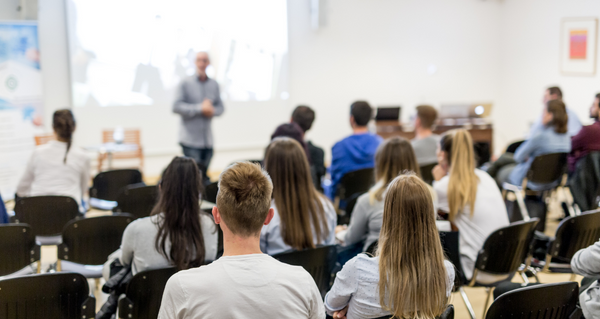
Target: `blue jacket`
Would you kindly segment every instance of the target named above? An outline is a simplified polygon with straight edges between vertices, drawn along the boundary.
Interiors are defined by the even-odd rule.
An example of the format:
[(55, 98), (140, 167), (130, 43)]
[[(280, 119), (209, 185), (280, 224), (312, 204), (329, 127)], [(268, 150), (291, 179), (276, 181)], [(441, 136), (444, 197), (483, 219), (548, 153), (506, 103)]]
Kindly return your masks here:
[(9, 218), (2, 198), (0, 194), (0, 224), (5, 224), (9, 223)]
[(337, 186), (344, 175), (349, 172), (367, 168), (373, 168), (375, 164), (374, 156), (377, 149), (383, 139), (379, 136), (371, 133), (366, 133), (362, 134), (357, 134), (347, 137), (334, 145), (332, 149), (332, 163), (330, 168), (331, 178), (331, 186), (329, 190), (328, 195), (332, 200), (335, 196)]

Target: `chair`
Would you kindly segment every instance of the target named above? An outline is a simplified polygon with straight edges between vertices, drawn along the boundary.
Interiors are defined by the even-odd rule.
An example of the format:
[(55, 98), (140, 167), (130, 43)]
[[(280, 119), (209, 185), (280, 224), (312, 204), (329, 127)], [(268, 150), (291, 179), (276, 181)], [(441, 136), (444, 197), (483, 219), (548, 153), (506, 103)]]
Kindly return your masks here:
[(563, 282), (561, 283), (545, 284), (522, 288), (517, 289), (503, 294), (494, 301), (488, 311), (486, 318), (490, 319), (503, 318), (501, 319), (522, 318), (566, 319), (568, 319), (576, 310), (579, 294), (578, 284), (575, 282)]
[(29, 225), (25, 224), (12, 224), (8, 225), (0, 225), (0, 277), (13, 274), (25, 268), (31, 264), (37, 261), (37, 272), (39, 273), (41, 268), (40, 255), (40, 246), (36, 244), (34, 235)]
[(216, 200), (218, 192), (218, 182), (213, 182), (205, 187), (204, 192), (202, 199), (213, 204), (216, 203)]
[(26, 197), (20, 198), (16, 201), (14, 209), (15, 213), (14, 219), (16, 223), (25, 223), (30, 225), (32, 230), (36, 237), (36, 240), (43, 245), (55, 245), (60, 244), (61, 240), (60, 235), (65, 224), (71, 220), (81, 216), (79, 211), (79, 207), (77, 203), (73, 198), (64, 196), (38, 196), (34, 197)]
[(344, 210), (344, 214), (342, 215), (338, 215), (337, 224), (340, 225), (346, 225), (350, 223), (350, 221), (354, 207), (359, 197), (365, 193), (355, 193), (357, 194), (353, 194), (350, 198), (346, 199), (346, 206)]
[(0, 318), (22, 319), (53, 318), (70, 319), (93, 318), (95, 314), (95, 299), (90, 294), (87, 280), (84, 276), (74, 273), (54, 273), (52, 274), (42, 274), (8, 279), (0, 281)]
[(433, 168), (438, 164), (436, 163), (432, 163), (434, 164), (431, 164), (420, 166), (420, 171), (422, 180), (426, 182), (427, 184), (432, 185), (434, 180), (434, 178), (432, 172)]
[(88, 278), (100, 278), (102, 275), (102, 266), (107, 260), (110, 254), (119, 249), (125, 228), (136, 218), (132, 215), (128, 214), (119, 214), (121, 215), (95, 217), (70, 221), (64, 228), (62, 234), (63, 242), (58, 246), (57, 253), (57, 271), (71, 271), (80, 273)]
[(50, 134), (43, 134), (35, 135), (34, 137), (36, 146), (42, 145), (48, 143), (49, 141), (56, 140), (56, 138), (54, 134), (52, 133), (48, 133)]
[[(90, 189), (90, 204), (96, 208), (100, 209), (109, 210), (115, 207), (119, 195), (123, 190), (126, 187), (133, 184), (138, 184), (142, 183), (142, 175), (140, 171), (136, 169), (121, 169), (102, 172), (96, 175), (93, 180), (93, 185)], [(101, 200), (96, 202), (92, 199)]]
[[(508, 192), (514, 193), (516, 198), (517, 203), (524, 220), (527, 221), (531, 219), (524, 200), (525, 193), (534, 191), (543, 195), (555, 189), (560, 183), (566, 170), (567, 160), (567, 153), (552, 153), (538, 156), (534, 159), (521, 186), (515, 185), (508, 183), (503, 183), (503, 196), (506, 201)], [(531, 183), (535, 184), (534, 190), (532, 187)], [(546, 222), (544, 217), (543, 222)]]
[[(140, 161), (140, 170), (143, 170), (144, 164), (144, 156), (142, 147), (141, 142), (141, 131), (138, 129), (124, 129), (124, 138), (122, 142), (126, 144), (134, 144), (138, 146), (137, 150), (133, 151), (121, 152), (116, 152), (112, 154), (112, 159), (127, 159), (138, 158)], [(114, 143), (114, 128), (109, 130), (103, 130), (102, 135), (102, 143)], [(108, 158), (108, 153), (99, 153), (98, 158), (98, 172), (101, 172), (102, 170), (103, 161)]]
[(117, 206), (113, 208), (113, 212), (122, 213), (129, 213), (133, 215), (137, 218), (141, 218), (149, 216), (157, 202), (159, 196), (158, 191), (158, 186), (145, 186), (142, 184), (127, 185), (124, 190), (117, 196)]
[(508, 153), (515, 153), (519, 146), (525, 142), (524, 140), (520, 140), (512, 143), (507, 147), (505, 152)]
[[(446, 309), (443, 313), (443, 314), (435, 318), (438, 319), (454, 319), (454, 307), (451, 303), (450, 305), (448, 305)], [(395, 317), (391, 316), (383, 316), (375, 319), (392, 319)]]
[(340, 201), (345, 201), (353, 195), (367, 192), (375, 183), (374, 168), (367, 168), (346, 173), (341, 179), (336, 191), (336, 196), (335, 202), (338, 209)]
[(378, 240), (376, 240), (368, 246), (367, 250), (365, 252), (373, 256), (375, 256), (377, 248), (378, 248)]
[(542, 271), (561, 273), (572, 273), (571, 280), (575, 280), (575, 274), (573, 274), (570, 265), (571, 260), (575, 253), (580, 250), (592, 245), (600, 239), (600, 209), (593, 211), (585, 212), (578, 216), (568, 217), (562, 220), (557, 229), (555, 236), (548, 244), (549, 248), (547, 252), (545, 261), (533, 264), (536, 268), (542, 268)]
[(289, 252), (278, 254), (272, 257), (281, 262), (292, 265), (301, 266), (311, 274), (317, 285), (323, 298), (331, 286), (332, 272), (337, 259), (337, 251), (335, 245), (330, 245), (306, 250)]
[(575, 170), (569, 178), (568, 186), (573, 197), (573, 200), (576, 205), (575, 209), (581, 211), (586, 211), (595, 209), (599, 207), (600, 197), (600, 151), (591, 152), (577, 162)]
[(175, 267), (170, 267), (140, 272), (135, 275), (128, 284), (126, 290), (125, 297), (119, 300), (118, 309), (118, 318), (139, 318), (150, 319), (157, 318), (161, 303), (164, 290), (168, 279), (178, 271)]

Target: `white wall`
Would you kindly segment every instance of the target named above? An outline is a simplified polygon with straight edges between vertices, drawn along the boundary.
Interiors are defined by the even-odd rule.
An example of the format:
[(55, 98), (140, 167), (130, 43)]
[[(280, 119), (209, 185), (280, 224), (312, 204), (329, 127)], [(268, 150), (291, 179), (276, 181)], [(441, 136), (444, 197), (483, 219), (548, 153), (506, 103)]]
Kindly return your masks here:
[(20, 14), (18, 10), (19, 4), (19, 0), (0, 0), (0, 20), (15, 20), (20, 19)]

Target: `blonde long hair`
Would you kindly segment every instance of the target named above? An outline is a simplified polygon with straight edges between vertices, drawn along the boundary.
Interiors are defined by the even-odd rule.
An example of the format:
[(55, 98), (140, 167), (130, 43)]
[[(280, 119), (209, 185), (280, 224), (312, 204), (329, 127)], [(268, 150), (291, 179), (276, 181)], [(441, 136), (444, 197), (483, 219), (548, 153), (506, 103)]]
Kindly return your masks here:
[(473, 215), (476, 196), (479, 179), (475, 173), (476, 166), (472, 139), (470, 133), (463, 129), (455, 129), (447, 132), (442, 138), (440, 142), (440, 149), (447, 154), (448, 167), (450, 168), (449, 175), (448, 191), (449, 215), (450, 221), (454, 221), (456, 217), (466, 206), (470, 206), (470, 214)]
[(375, 155), (375, 175), (377, 183), (369, 192), (369, 198), (372, 205), (376, 201), (381, 201), (386, 190), (390, 182), (400, 174), (405, 171), (411, 171), (420, 177), (420, 171), (414, 150), (409, 141), (401, 137), (393, 137), (384, 141), (378, 148)]
[(424, 181), (412, 174), (398, 176), (391, 182), (386, 196), (378, 250), (379, 262), (379, 292), (381, 308), (389, 311), (397, 318), (413, 318), (417, 319), (434, 318), (443, 313), (448, 303), (447, 290), (447, 273), (444, 263), (444, 258), (440, 238), (436, 227), (431, 194)]
[(264, 162), (265, 169), (271, 177), (273, 184), (273, 198), (281, 220), (281, 234), (285, 243), (297, 250), (315, 248), (313, 233), (316, 233), (317, 242), (322, 242), (329, 233), (323, 202), (327, 200), (314, 188), (306, 155), (300, 144), (291, 138), (279, 137), (273, 140), (267, 149)]

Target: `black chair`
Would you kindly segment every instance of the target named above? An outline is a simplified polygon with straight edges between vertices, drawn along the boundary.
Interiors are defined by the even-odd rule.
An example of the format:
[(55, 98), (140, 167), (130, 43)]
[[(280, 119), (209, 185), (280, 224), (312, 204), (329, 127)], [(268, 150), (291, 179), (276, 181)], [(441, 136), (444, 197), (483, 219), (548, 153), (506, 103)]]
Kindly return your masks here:
[(505, 153), (515, 153), (519, 146), (525, 142), (524, 140), (520, 140), (512, 143), (507, 147)]
[[(578, 284), (575, 282), (563, 282), (561, 283), (546, 284), (516, 289), (503, 294), (494, 301), (488, 311), (486, 318), (489, 319), (533, 318), (556, 319), (569, 319), (576, 310), (579, 294)], [(572, 318), (579, 318), (577, 315)]]
[(121, 192), (117, 198), (117, 205), (113, 210), (113, 212), (124, 213), (128, 213), (133, 215), (137, 218), (141, 218), (149, 216), (158, 200), (159, 195), (158, 190), (158, 186), (148, 186), (137, 184), (132, 185), (126, 186), (122, 193)]
[[(450, 304), (451, 305), (448, 305), (446, 309), (443, 313), (443, 314), (435, 318), (438, 319), (454, 319), (454, 306)], [(383, 316), (375, 319), (392, 319), (395, 317), (391, 316)]]
[(600, 239), (600, 209), (593, 211), (585, 212), (578, 216), (571, 217), (567, 217), (561, 221), (556, 231), (555, 237), (548, 243), (548, 249), (545, 261), (533, 264), (538, 268), (542, 268), (542, 271), (561, 273), (572, 273), (571, 280), (575, 280), (575, 274), (573, 274), (570, 265), (571, 260), (575, 253), (580, 250), (592, 245)]
[(432, 172), (433, 168), (438, 164), (436, 163), (432, 163), (434, 164), (431, 164), (420, 166), (420, 171), (422, 180), (426, 182), (427, 184), (432, 185), (434, 180), (434, 178)]
[(569, 178), (568, 186), (573, 197), (575, 209), (579, 211), (588, 211), (600, 207), (600, 151), (591, 152), (577, 162), (575, 170)]
[(345, 201), (354, 195), (359, 194), (366, 193), (375, 183), (374, 168), (367, 168), (346, 173), (341, 179), (336, 191), (336, 208), (339, 208), (339, 201)]
[(16, 201), (14, 209), (15, 213), (14, 219), (16, 223), (25, 223), (30, 225), (32, 230), (36, 237), (36, 240), (43, 245), (55, 245), (60, 244), (61, 240), (60, 235), (65, 224), (71, 220), (81, 216), (79, 210), (78, 204), (73, 198), (64, 196), (37, 196), (35, 197), (24, 197), (20, 198)]
[[(136, 169), (120, 169), (118, 170), (114, 170), (102, 172), (96, 175), (93, 180), (93, 185), (90, 189), (90, 198), (106, 201), (116, 201), (119, 195), (125, 187), (129, 185), (142, 183), (142, 175), (140, 171)], [(105, 209), (108, 207), (102, 206), (94, 206), (97, 208), (101, 209)], [(90, 204), (94, 205), (94, 201), (90, 200)]]
[(29, 225), (25, 224), (10, 224), (6, 225), (0, 225), (0, 277), (13, 274), (25, 268), (35, 262), (37, 262), (37, 272), (39, 273), (41, 268), (40, 255), (40, 246), (36, 244), (35, 237)]
[(56, 267), (57, 271), (69, 271), (81, 273), (88, 278), (100, 278), (102, 275), (102, 266), (107, 260), (110, 254), (117, 250), (120, 246), (123, 233), (125, 229), (135, 218), (132, 214), (119, 214), (121, 215), (95, 217), (70, 221), (63, 229), (63, 242), (58, 246), (57, 253), (58, 260)]
[(178, 271), (175, 267), (170, 267), (153, 270), (144, 271), (135, 275), (128, 284), (126, 289), (125, 298), (119, 299), (118, 310), (118, 318), (136, 318), (153, 319), (158, 317), (163, 293), (168, 279)]
[(346, 200), (346, 206), (343, 215), (338, 215), (337, 224), (340, 225), (346, 225), (350, 223), (350, 221), (354, 207), (355, 206), (358, 199), (364, 193), (356, 193)]
[(289, 252), (278, 254), (272, 257), (281, 262), (292, 265), (301, 266), (311, 274), (317, 285), (322, 296), (324, 297), (331, 285), (332, 274), (337, 258), (337, 251), (335, 245), (330, 245), (306, 250)]
[(205, 187), (204, 192), (202, 199), (214, 204), (216, 201), (217, 196), (218, 192), (218, 182), (213, 182)]
[(439, 233), (442, 246), (446, 258), (454, 265), (455, 271), (455, 280), (453, 290), (455, 292), (459, 291), (471, 318), (475, 318), (475, 314), (472, 306), (464, 289), (464, 285), (468, 282), (464, 274), (461, 261), (459, 245), (460, 245), (460, 234), (458, 231), (452, 232), (446, 232), (440, 231)]
[(365, 252), (373, 256), (375, 256), (377, 248), (378, 248), (378, 240), (376, 240), (368, 246), (367, 250)]
[(0, 318), (23, 319), (53, 318), (70, 319), (95, 318), (95, 299), (90, 294), (87, 280), (84, 276), (74, 273), (54, 273), (20, 277), (0, 281)]

